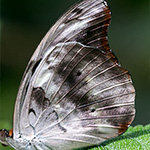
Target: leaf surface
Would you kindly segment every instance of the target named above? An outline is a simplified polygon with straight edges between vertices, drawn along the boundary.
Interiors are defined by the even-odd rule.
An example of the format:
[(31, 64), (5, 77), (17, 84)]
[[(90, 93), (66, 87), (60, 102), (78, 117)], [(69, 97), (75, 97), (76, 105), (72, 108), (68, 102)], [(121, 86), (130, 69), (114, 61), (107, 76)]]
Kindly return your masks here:
[(101, 145), (97, 147), (90, 148), (78, 149), (81, 150), (150, 150), (150, 124), (145, 126), (140, 125), (133, 127), (129, 127), (129, 128), (125, 133), (120, 136), (113, 139), (111, 139), (102, 143)]

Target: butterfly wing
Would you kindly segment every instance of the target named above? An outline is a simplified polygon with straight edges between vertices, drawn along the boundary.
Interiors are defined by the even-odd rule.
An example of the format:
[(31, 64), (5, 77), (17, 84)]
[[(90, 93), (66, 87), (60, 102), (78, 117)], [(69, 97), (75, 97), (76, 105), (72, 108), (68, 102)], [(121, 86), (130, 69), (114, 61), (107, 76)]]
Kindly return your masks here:
[(135, 113), (134, 106), (134, 88), (128, 72), (119, 66), (115, 57), (109, 48), (107, 38), (107, 30), (110, 20), (110, 11), (105, 1), (101, 0), (85, 0), (77, 4), (61, 17), (46, 35), (38, 47), (30, 61), (24, 75), (17, 98), (16, 102), (14, 120), (14, 139), (19, 138), (21, 134), (24, 138), (29, 139), (36, 135), (41, 140), (42, 144), (37, 143), (33, 146), (39, 147), (43, 147), (43, 149), (58, 149), (65, 150), (90, 145), (97, 144), (107, 139), (118, 135), (124, 132), (132, 121)]
[(14, 132), (16, 133), (14, 136), (18, 134), (20, 129), (19, 125), (21, 112), (24, 101), (25, 95), (26, 95), (31, 78), (33, 76), (34, 72), (42, 59), (43, 59), (43, 56), (49, 47), (53, 46), (59, 42), (78, 41), (83, 44), (103, 49), (105, 51), (112, 53), (110, 50), (108, 45), (107, 36), (107, 31), (110, 20), (110, 11), (105, 1), (103, 0), (95, 0), (91, 1), (89, 0), (85, 0), (78, 3), (65, 13), (54, 25), (49, 31), (38, 46), (29, 63), (24, 74), (18, 93), (14, 112)]
[[(46, 57), (42, 67), (40, 68), (49, 68), (49, 74), (46, 69), (41, 69), (37, 70), (38, 75), (33, 84), (35, 88), (30, 90), (33, 91), (36, 89), (45, 91), (44, 97), (48, 98), (49, 100), (50, 107), (48, 107), (41, 113), (40, 117), (36, 118), (32, 125), (35, 128), (36, 136), (41, 137), (40, 139), (44, 145), (53, 149), (69, 150), (70, 149), (97, 144), (109, 138), (111, 138), (123, 133), (134, 118), (134, 91), (128, 71), (121, 68), (113, 57), (98, 49), (87, 47), (78, 43), (74, 43), (65, 43), (59, 44), (54, 48), (52, 53)], [(40, 77), (42, 78), (48, 75), (47, 80), (43, 81), (42, 85), (39, 81)], [(45, 100), (43, 99), (38, 107), (42, 109)], [(31, 123), (33, 119), (31, 116)], [(37, 98), (35, 103), (37, 103)]]

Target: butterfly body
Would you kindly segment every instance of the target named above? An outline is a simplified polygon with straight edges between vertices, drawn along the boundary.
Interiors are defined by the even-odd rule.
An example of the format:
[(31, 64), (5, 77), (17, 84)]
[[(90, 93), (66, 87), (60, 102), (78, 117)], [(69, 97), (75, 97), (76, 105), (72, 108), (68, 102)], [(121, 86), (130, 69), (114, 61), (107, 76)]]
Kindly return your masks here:
[(28, 65), (23, 77), (17, 97), (14, 115), (14, 119), (13, 136), (11, 137), (5, 134), (5, 138), (0, 138), (3, 143), (11, 145), (14, 149), (21, 150), (66, 150), (99, 144), (107, 139), (115, 137), (125, 132), (134, 117), (135, 113), (134, 104), (135, 92), (129, 73), (119, 65), (116, 58), (109, 47), (107, 39), (107, 30), (110, 20), (110, 12), (109, 8), (104, 0), (84, 0), (74, 6), (59, 19), (56, 23), (49, 31), (39, 45), (32, 57)]

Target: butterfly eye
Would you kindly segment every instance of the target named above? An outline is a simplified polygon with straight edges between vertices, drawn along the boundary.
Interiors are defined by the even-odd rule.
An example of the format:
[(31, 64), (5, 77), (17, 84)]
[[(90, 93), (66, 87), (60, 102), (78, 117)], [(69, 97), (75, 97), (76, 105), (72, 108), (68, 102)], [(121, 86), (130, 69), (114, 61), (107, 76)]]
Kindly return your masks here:
[(4, 130), (0, 130), (0, 139), (3, 140), (5, 136), (5, 134)]

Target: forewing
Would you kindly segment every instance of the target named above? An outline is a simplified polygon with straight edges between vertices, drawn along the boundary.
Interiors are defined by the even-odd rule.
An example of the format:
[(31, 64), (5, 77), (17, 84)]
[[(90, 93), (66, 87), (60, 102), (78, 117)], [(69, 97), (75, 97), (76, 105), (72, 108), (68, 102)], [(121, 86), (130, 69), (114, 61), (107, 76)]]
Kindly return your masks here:
[(42, 55), (47, 49), (47, 48), (60, 42), (72, 42), (70, 41), (76, 42), (74, 41), (79, 42), (85, 45), (94, 47), (111, 53), (108, 43), (107, 38), (107, 32), (111, 17), (111, 14), (109, 8), (107, 4), (104, 0), (85, 0), (78, 3), (66, 12), (56, 23), (50, 30), (45, 37), (40, 45), (42, 46), (42, 52), (41, 50)]

